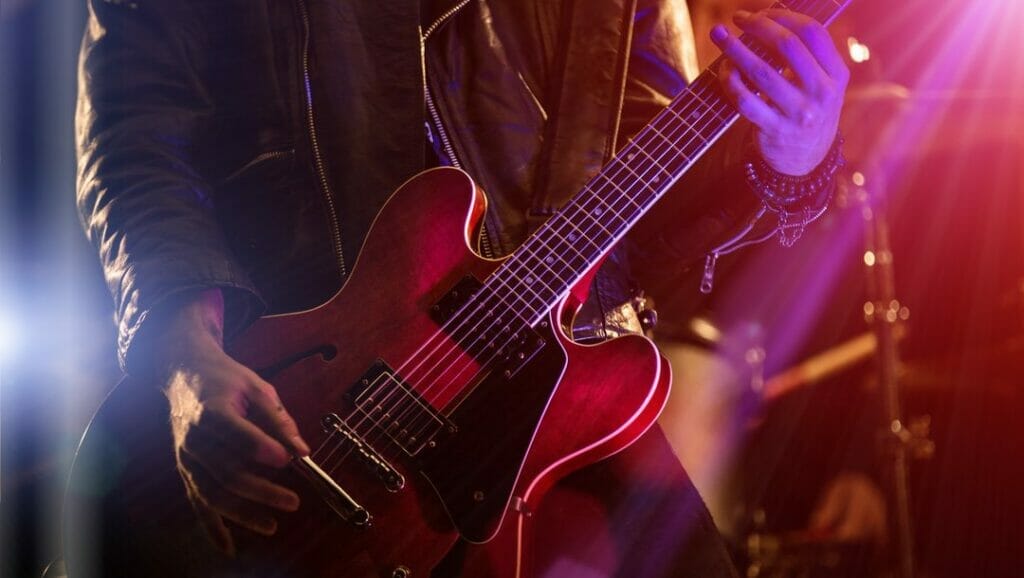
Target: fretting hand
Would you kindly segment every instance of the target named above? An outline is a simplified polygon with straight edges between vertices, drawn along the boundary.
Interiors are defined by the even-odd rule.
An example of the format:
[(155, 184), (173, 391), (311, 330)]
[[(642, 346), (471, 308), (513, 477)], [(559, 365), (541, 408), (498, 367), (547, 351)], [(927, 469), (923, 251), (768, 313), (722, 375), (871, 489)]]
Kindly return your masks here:
[(722, 50), (727, 59), (719, 74), (723, 88), (741, 115), (757, 126), (756, 139), (760, 152), (768, 163), (779, 172), (791, 175), (806, 175), (815, 169), (826, 156), (835, 138), (850, 72), (825, 28), (815, 20), (802, 14), (780, 10), (767, 10), (753, 14), (741, 11), (733, 18), (736, 25), (766, 48), (786, 69), (781, 73), (744, 44), (723, 25), (712, 28), (711, 38)]

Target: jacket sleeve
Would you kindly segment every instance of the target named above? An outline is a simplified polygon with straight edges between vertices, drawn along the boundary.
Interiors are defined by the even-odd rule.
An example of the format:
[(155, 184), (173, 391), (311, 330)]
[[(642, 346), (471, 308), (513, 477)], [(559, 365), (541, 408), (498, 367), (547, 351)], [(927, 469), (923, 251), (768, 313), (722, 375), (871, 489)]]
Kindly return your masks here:
[(202, 80), (203, 32), (185, 2), (153, 0), (90, 0), (88, 21), (80, 53), (76, 137), (78, 160), (77, 205), (86, 234), (98, 250), (106, 281), (114, 299), (118, 336), (118, 355), (123, 368), (132, 373), (145, 368), (149, 338), (162, 317), (189, 291), (217, 287), (224, 289), (227, 306), (226, 332), (253, 316), (261, 308), (253, 286), (229, 252), (212, 211), (211, 191), (199, 167), (201, 133), (215, 105)]
[[(773, 214), (762, 215), (762, 204), (746, 183), (744, 172), (744, 152), (751, 135), (751, 125), (742, 119), (702, 157), (630, 234), (628, 244), (633, 273), (644, 287), (675, 286), (678, 279), (705, 256), (741, 237), (745, 239), (767, 238), (779, 225)], [(635, 22), (622, 115), (621, 134), (631, 135), (637, 132), (695, 78), (698, 71), (692, 29), (685, 0), (639, 0)]]

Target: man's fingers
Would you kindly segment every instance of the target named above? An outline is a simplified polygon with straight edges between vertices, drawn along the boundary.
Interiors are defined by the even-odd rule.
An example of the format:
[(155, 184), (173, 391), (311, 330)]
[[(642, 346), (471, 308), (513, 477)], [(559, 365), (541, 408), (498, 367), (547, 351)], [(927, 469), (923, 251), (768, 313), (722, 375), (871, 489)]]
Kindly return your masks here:
[(189, 501), (200, 524), (215, 547), (229, 557), (234, 557), (235, 551), (233, 539), (228, 529), (219, 514), (209, 507), (196, 486), (192, 473), (181, 466), (177, 469), (183, 479)]
[(732, 101), (737, 110), (742, 116), (762, 129), (769, 129), (777, 124), (779, 119), (779, 113), (748, 88), (738, 71), (726, 61), (719, 71), (722, 78), (723, 88)]
[(250, 401), (253, 405), (249, 408), (256, 411), (263, 419), (270, 434), (297, 455), (302, 456), (309, 455), (310, 449), (301, 437), (297, 426), (292, 418), (285, 409), (276, 392), (270, 384), (260, 381), (255, 384)]
[(828, 75), (807, 46), (801, 36), (780, 23), (762, 14), (751, 14), (747, 12), (739, 12), (733, 20), (744, 31), (750, 34), (785, 62), (796, 75), (802, 86), (816, 94), (820, 94), (829, 81)]
[(299, 496), (294, 492), (249, 472), (239, 471), (221, 482), (225, 488), (240, 497), (266, 506), (287, 512), (293, 512), (297, 510), (300, 504)]
[(201, 526), (202, 526), (215, 547), (229, 557), (235, 557), (235, 550), (233, 538), (220, 515), (200, 500), (193, 502), (193, 507)]
[(796, 114), (804, 106), (804, 100), (799, 91), (774, 68), (743, 43), (740, 39), (733, 35), (723, 25), (717, 25), (712, 29), (711, 38), (754, 88), (765, 96), (787, 116)]
[(224, 517), (244, 528), (265, 536), (272, 536), (277, 531), (277, 521), (271, 516), (254, 511), (251, 505), (247, 505), (240, 499), (226, 492), (218, 494), (218, 490), (212, 490), (216, 501), (209, 504)]
[(812, 18), (786, 10), (767, 10), (764, 15), (799, 36), (825, 72), (831, 78), (844, 88), (847, 84), (850, 76), (849, 69), (836, 47), (834, 42), (825, 27)]
[(200, 511), (204, 508), (211, 510), (216, 514), (254, 532), (264, 535), (271, 535), (276, 531), (277, 523), (273, 517), (263, 512), (262, 508), (227, 491), (216, 479), (212, 474), (196, 462), (188, 463), (188, 458), (183, 456), (183, 462), (198, 493), (198, 500), (193, 499), (202, 520), (203, 515), (209, 518), (208, 513), (204, 514)]
[(207, 472), (225, 489), (239, 497), (268, 507), (287, 512), (295, 512), (300, 504), (299, 496), (294, 492), (246, 470), (245, 465), (222, 449), (221, 451), (206, 450), (192, 454), (183, 452), (180, 458), (186, 468), (193, 469), (197, 464)]
[(206, 462), (214, 459), (221, 460), (229, 457), (282, 469), (291, 459), (290, 453), (279, 441), (239, 414), (231, 406), (223, 407), (214, 406), (205, 408), (197, 426), (187, 432), (184, 442), (184, 449), (189, 453), (196, 456), (206, 456)]

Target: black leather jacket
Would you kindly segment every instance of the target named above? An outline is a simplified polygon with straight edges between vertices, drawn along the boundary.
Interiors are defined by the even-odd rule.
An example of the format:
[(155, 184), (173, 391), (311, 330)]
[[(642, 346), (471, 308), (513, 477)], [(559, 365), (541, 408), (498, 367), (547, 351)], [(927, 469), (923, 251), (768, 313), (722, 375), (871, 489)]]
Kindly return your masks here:
[[(624, 140), (685, 85), (693, 51), (685, 0), (603, 0), (597, 3), (526, 0), (438, 1), (425, 18), (417, 2), (391, 0), (90, 0), (90, 17), (81, 52), (77, 140), (80, 158), (78, 202), (85, 228), (98, 249), (116, 307), (121, 361), (130, 369), (145, 360), (145, 336), (178, 297), (194, 288), (222, 287), (227, 297), (229, 331), (236, 330), (260, 313), (294, 310), (318, 304), (336, 292), (378, 208), (397, 185), (424, 167), (425, 124), (443, 156), (455, 158), (489, 193), (487, 250), (502, 254), (513, 250), (533, 226), (577, 191)], [(759, 204), (743, 185), (736, 137), (705, 158), (605, 266), (577, 323), (584, 335), (611, 335), (636, 320), (615, 307), (634, 295), (627, 254), (635, 271), (674, 275), (742, 228)]]

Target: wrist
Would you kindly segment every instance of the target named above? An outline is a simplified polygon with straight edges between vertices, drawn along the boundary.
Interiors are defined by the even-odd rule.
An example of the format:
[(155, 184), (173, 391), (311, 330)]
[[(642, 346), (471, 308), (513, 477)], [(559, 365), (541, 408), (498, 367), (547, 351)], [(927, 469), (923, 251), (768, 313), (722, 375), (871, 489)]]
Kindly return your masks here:
[(825, 192), (831, 190), (836, 174), (846, 163), (842, 153), (843, 137), (837, 133), (831, 145), (821, 161), (807, 173), (797, 176), (791, 175), (778, 170), (751, 145), (744, 164), (746, 180), (752, 191), (771, 209), (776, 211), (797, 208), (819, 197)]
[(838, 132), (832, 132), (832, 137), (826, 139), (818, 138), (811, 142), (797, 141), (769, 142), (764, 134), (760, 133), (751, 141), (750, 152), (749, 156), (763, 162), (773, 171), (788, 177), (799, 178), (806, 176), (812, 173), (825, 162), (835, 141), (838, 136)]
[(748, 185), (762, 203), (765, 209), (775, 214), (778, 219), (777, 231), (779, 242), (786, 247), (792, 246), (801, 236), (807, 224), (817, 218), (829, 204), (836, 182), (836, 173), (846, 164), (842, 152), (843, 139), (838, 133), (824, 159), (806, 175), (793, 176), (779, 172), (751, 147), (744, 165), (745, 176)]
[(224, 330), (224, 300), (219, 288), (191, 291), (185, 294), (172, 305), (172, 309), (166, 313), (166, 320), (161, 331), (152, 338), (152, 359), (155, 369), (162, 375), (166, 375), (175, 369), (213, 351), (222, 351)]

